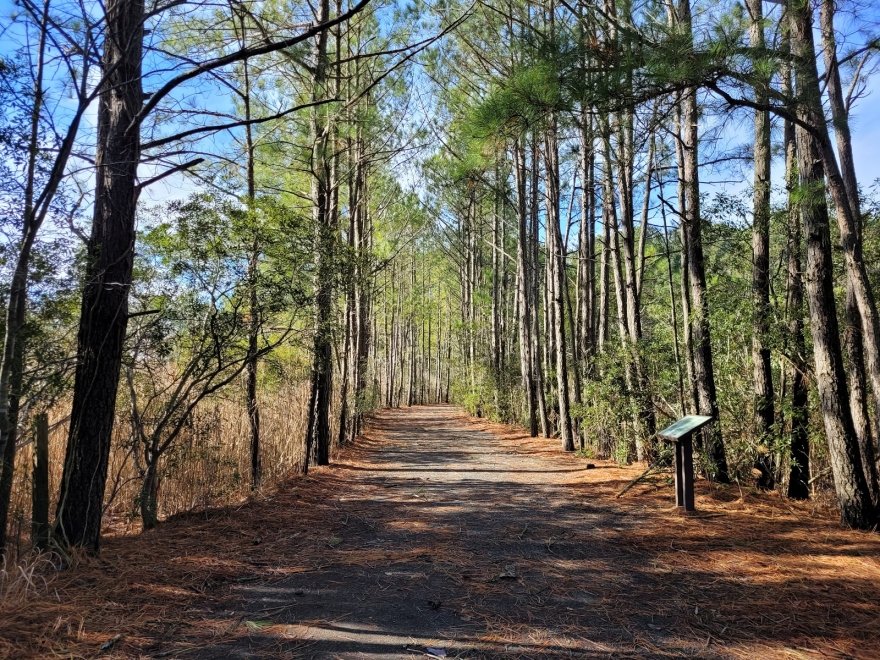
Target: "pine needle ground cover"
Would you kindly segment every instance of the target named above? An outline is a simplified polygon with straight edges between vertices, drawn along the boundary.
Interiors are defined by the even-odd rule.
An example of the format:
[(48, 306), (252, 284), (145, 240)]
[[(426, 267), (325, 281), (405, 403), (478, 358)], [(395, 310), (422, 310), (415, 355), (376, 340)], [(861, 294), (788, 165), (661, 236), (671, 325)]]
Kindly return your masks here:
[(146, 534), (108, 538), (99, 559), (82, 559), (68, 571), (56, 572), (41, 561), (18, 576), (6, 574), (0, 613), (0, 657), (406, 657), (444, 652), (449, 657), (737, 657), (762, 658), (875, 657), (880, 628), (880, 541), (875, 534), (841, 529), (834, 511), (820, 502), (796, 504), (773, 495), (697, 480), (697, 514), (685, 517), (675, 512), (669, 475), (660, 474), (616, 495), (645, 469), (565, 454), (555, 441), (529, 438), (519, 429), (470, 418), (451, 406), (426, 406), (378, 413), (356, 445), (341, 451), (334, 466), (291, 481), (270, 496), (236, 506), (177, 516)]

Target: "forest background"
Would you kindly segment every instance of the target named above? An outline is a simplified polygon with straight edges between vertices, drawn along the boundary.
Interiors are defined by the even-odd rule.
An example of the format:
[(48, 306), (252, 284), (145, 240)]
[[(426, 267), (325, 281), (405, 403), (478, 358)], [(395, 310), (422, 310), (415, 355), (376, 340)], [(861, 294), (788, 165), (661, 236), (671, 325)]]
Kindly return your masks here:
[(380, 407), (449, 401), (488, 418), (519, 424), (585, 455), (665, 465), (656, 430), (684, 413), (710, 414), (719, 421), (699, 439), (701, 474), (795, 497), (832, 497), (846, 525), (875, 528), (880, 497), (877, 475), (880, 327), (875, 298), (880, 250), (876, 81), (878, 14), (871, 2), (473, 2), (108, 2), (3, 0), (0, 30), (0, 208), (3, 232), (4, 350), (0, 367), (0, 533), (8, 547), (98, 548), (102, 529), (150, 528), (174, 513), (238, 500), (331, 459), (333, 450), (357, 438), (365, 415)]

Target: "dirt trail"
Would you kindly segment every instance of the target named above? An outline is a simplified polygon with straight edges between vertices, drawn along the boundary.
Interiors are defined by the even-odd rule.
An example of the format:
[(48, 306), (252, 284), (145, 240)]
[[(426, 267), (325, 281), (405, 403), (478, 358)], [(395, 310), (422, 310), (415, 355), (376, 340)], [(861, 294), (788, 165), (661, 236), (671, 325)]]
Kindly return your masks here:
[(596, 542), (595, 532), (604, 528), (620, 529), (629, 523), (620, 511), (595, 511), (570, 489), (586, 471), (586, 462), (559, 461), (557, 456), (542, 456), (500, 444), (499, 438), (450, 407), (436, 406), (386, 412), (371, 424), (371, 435), (382, 437), (382, 447), (362, 463), (340, 462), (332, 468), (343, 487), (332, 497), (340, 513), (327, 542), (337, 550), (326, 566), (275, 585), (247, 585), (237, 590), (245, 609), (256, 614), (258, 608), (280, 607), (279, 625), (263, 640), (251, 638), (250, 653), (265, 653), (278, 645), (278, 633), (299, 641), (299, 652), (309, 657), (412, 657), (432, 649), (442, 649), (450, 656), (562, 656), (632, 651), (633, 636), (606, 624), (601, 605), (606, 586), (601, 574), (620, 550)]
[(52, 585), (60, 598), (20, 609), (4, 625), (41, 632), (28, 647), (19, 640), (20, 655), (56, 653), (122, 657), (277, 658), (411, 658), (442, 651), (449, 657), (483, 658), (824, 657), (880, 657), (880, 541), (877, 534), (841, 530), (826, 510), (698, 482), (697, 517), (682, 517), (671, 508), (672, 489), (666, 480), (636, 487), (620, 500), (613, 495), (641, 469), (582, 459), (558, 450), (557, 441), (525, 438), (521, 430), (471, 419), (452, 407), (427, 406), (379, 413), (355, 448), (345, 449), (332, 467), (319, 469), (271, 497), (242, 506), (178, 518), (145, 535), (110, 540), (98, 565), (79, 568)]

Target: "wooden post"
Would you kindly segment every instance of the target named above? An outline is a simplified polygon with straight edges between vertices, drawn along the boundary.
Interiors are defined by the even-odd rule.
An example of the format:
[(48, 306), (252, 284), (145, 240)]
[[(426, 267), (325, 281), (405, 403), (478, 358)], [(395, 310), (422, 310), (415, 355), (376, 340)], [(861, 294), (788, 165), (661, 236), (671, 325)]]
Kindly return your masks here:
[(43, 551), (48, 546), (49, 536), (49, 487), (48, 446), (49, 434), (48, 417), (46, 413), (42, 413), (37, 416), (35, 424), (35, 440), (33, 452), (32, 487), (32, 543), (35, 548)]
[(676, 506), (687, 512), (695, 511), (694, 486), (693, 449), (693, 434), (707, 424), (712, 421), (712, 417), (693, 415), (684, 417), (657, 434), (662, 439), (675, 443), (675, 480)]
[(677, 453), (680, 457), (679, 464), (677, 468), (680, 475), (680, 480), (682, 484), (682, 496), (681, 501), (676, 504), (681, 507), (686, 511), (695, 511), (694, 498), (694, 480), (693, 457), (693, 447), (692, 434), (688, 434), (680, 439), (677, 444)]

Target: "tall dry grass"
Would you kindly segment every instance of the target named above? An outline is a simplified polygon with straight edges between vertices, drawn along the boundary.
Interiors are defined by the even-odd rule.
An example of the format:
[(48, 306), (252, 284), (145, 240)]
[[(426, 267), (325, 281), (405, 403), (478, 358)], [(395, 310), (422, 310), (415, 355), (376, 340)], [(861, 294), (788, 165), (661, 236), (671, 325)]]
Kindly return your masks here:
[[(190, 422), (160, 463), (159, 509), (161, 519), (183, 512), (235, 503), (251, 496), (249, 430), (244, 388), (238, 382), (197, 406)], [(260, 392), (261, 435), (263, 490), (270, 490), (299, 471), (302, 464), (309, 390), (307, 377)], [(113, 435), (105, 499), (105, 534), (131, 533), (140, 530), (139, 499), (141, 480), (134, 451), (128, 415), (120, 406)], [(14, 557), (26, 558), (30, 550), (32, 438), (28, 432), (18, 453), (11, 506), (9, 543)], [(59, 491), (69, 422), (69, 405), (59, 406), (50, 413), (49, 464), (52, 516)], [(339, 401), (334, 396), (334, 425)]]

